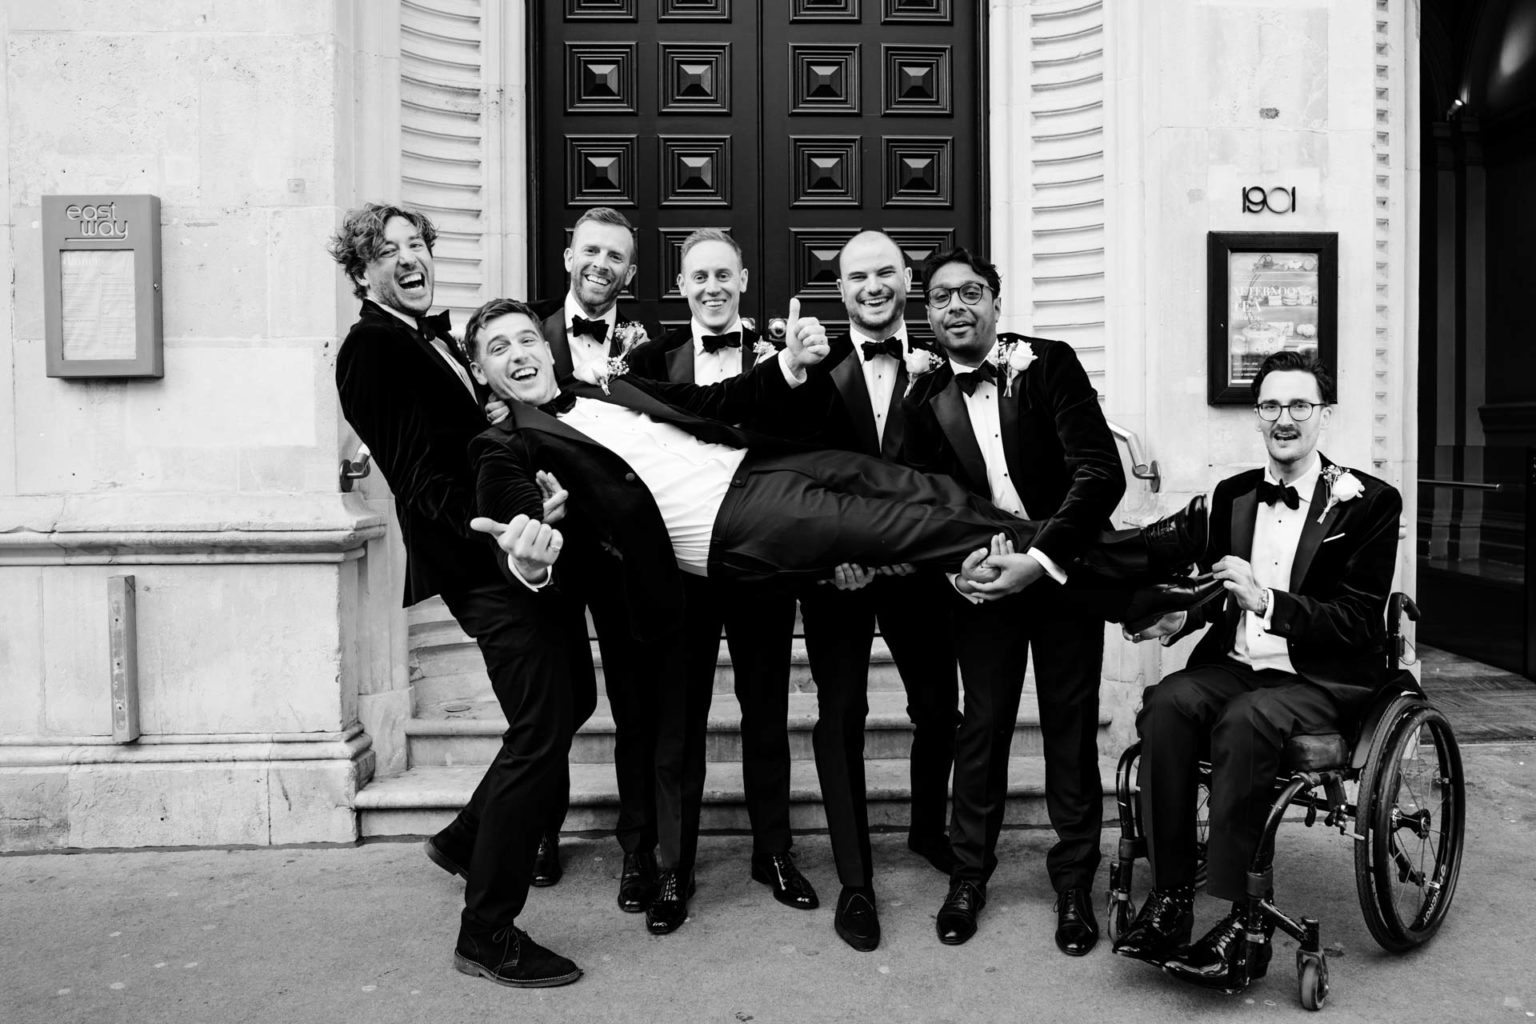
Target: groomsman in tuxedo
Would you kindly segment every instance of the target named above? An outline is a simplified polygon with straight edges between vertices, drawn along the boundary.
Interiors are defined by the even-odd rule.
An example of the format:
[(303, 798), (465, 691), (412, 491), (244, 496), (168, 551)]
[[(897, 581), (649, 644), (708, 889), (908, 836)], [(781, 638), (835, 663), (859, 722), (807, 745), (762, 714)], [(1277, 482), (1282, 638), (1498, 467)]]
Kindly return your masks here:
[(1009, 754), (1029, 652), (1033, 650), (1046, 769), (1046, 809), (1058, 837), (1046, 864), (1056, 896), (1056, 945), (1068, 955), (1086, 955), (1098, 938), (1090, 894), (1099, 858), (1102, 798), (1096, 746), (1103, 639), (1102, 621), (1062, 611), (1056, 600), (1075, 559), (1107, 523), (1126, 486), (1118, 452), (1094, 390), (1072, 348), (1061, 342), (997, 333), (1000, 278), (992, 264), (962, 248), (933, 255), (924, 265), (929, 322), (948, 360), (918, 380), (905, 399), (903, 458), (918, 469), (947, 472), (1006, 511), (1045, 521), (1026, 551), (995, 553), (980, 567), (998, 575), (989, 581), (963, 570), (948, 601), (965, 698), (956, 746), (950, 838), (955, 860), (949, 891), (935, 919), (940, 941), (961, 944), (974, 935), (996, 861), (995, 846), (1004, 817)]
[[(730, 651), (735, 691), (741, 710), (742, 769), (746, 805), (753, 832), (752, 877), (770, 887), (776, 900), (798, 910), (818, 907), (816, 892), (794, 864), (789, 820), (790, 752), (786, 721), (795, 600), (793, 586), (774, 582), (748, 583), (683, 575), (685, 607), (682, 625), (687, 667), (682, 684), (663, 686), (658, 725), (658, 811), (680, 793), (681, 849), (672, 852), (663, 827), (661, 868), (676, 871), (691, 887), (705, 774), (706, 728), (723, 625)], [(677, 285), (693, 313), (689, 323), (634, 350), (628, 361), (635, 376), (708, 386), (733, 377), (754, 365), (760, 334), (744, 325), (738, 311), (749, 280), (739, 246), (725, 231), (701, 228), (683, 241)]]
[[(816, 683), (819, 713), (812, 742), (841, 890), (834, 922), (837, 933), (852, 947), (866, 952), (878, 947), (880, 931), (874, 891), (865, 781), (864, 745), (870, 658), (876, 621), (899, 670), (913, 727), (910, 772), (912, 794), (907, 845), (948, 876), (954, 864), (945, 828), (958, 713), (958, 682), (953, 645), (947, 630), (934, 628), (933, 609), (943, 601), (950, 584), (937, 572), (877, 576), (866, 567), (844, 567), (845, 586), (813, 585), (801, 588), (800, 603), (811, 670)], [(851, 330), (831, 342), (828, 358), (808, 371), (811, 381), (828, 392), (828, 414), (819, 418), (815, 444), (887, 459), (898, 457), (904, 432), (902, 404), (909, 382), (908, 359), (926, 365), (928, 353), (911, 349), (904, 314), (913, 275), (895, 241), (880, 231), (861, 231), (839, 253), (839, 289)]]
[[(658, 687), (662, 686), (662, 652), (639, 646), (622, 626), (622, 614), (609, 595), (598, 591), (589, 600), (602, 658), (604, 683), (615, 725), (615, 763), (619, 800), (616, 836), (624, 853), (617, 902), (622, 911), (639, 914), (650, 904), (657, 876), (655, 856), (657, 841), (654, 765)], [(562, 308), (545, 319), (542, 326), (553, 356), (556, 373), (561, 379), (589, 363), (621, 354), (625, 343), (642, 344), (647, 332), (644, 326), (623, 315), (617, 303), (621, 292), (634, 280), (637, 270), (637, 243), (634, 227), (622, 213), (606, 206), (588, 209), (577, 218), (563, 262), (571, 283)], [(541, 841), (533, 884), (552, 885), (561, 877), (557, 829), (550, 830)]]
[[(1155, 886), (1115, 952), (1161, 965), (1169, 974), (1204, 987), (1236, 992), (1266, 973), (1273, 952), (1268, 933), (1252, 947), (1241, 911), (1248, 893), (1247, 873), (1263, 830), (1284, 745), (1292, 735), (1336, 732), (1368, 699), (1382, 676), (1385, 610), (1395, 566), (1402, 501), (1397, 489), (1370, 475), (1338, 466), (1315, 450), (1337, 399), (1327, 370), (1311, 356), (1282, 351), (1265, 359), (1254, 380), (1255, 424), (1267, 447), (1267, 465), (1219, 482), (1212, 498), (1209, 549), (1199, 562), (1225, 584), (1225, 601), (1126, 628), (1133, 640), (1162, 637), (1167, 644), (1209, 625), (1183, 669), (1145, 691), (1136, 727), (1141, 738), (1140, 797)], [(1207, 745), (1211, 759), (1207, 892), (1233, 904), (1233, 910), (1192, 945), (1197, 759)]]
[[(554, 588), (538, 593), (503, 580), (497, 550), (470, 530), (475, 504), (475, 480), (467, 445), (487, 425), (462, 352), (449, 330), (448, 313), (429, 316), (434, 294), (433, 225), (423, 214), (398, 207), (371, 203), (347, 213), (329, 248), (363, 303), (358, 319), (337, 351), (336, 379), (342, 412), (371, 452), (393, 493), (407, 560), (405, 605), (439, 594), (455, 618), (480, 647), (492, 686), (509, 724), (500, 749), (468, 803), (451, 825), (427, 841), (426, 852), (435, 864), (468, 880), (454, 962), (460, 971), (520, 987), (540, 987), (574, 982), (582, 973), (571, 961), (538, 945), (514, 924), (526, 900), (541, 824), (557, 819), (568, 789), (568, 753), (573, 732), (593, 710), (595, 685), (580, 607)], [(519, 561), (528, 579), (539, 580), (551, 558), (546, 527), (545, 544), (518, 546)], [(562, 494), (545, 501), (542, 519), (555, 523)]]

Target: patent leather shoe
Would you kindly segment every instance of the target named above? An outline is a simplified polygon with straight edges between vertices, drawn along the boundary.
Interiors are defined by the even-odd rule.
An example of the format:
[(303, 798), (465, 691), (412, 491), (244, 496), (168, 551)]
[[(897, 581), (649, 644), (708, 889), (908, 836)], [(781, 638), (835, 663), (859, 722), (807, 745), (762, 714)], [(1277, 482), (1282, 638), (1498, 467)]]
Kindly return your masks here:
[(1192, 577), (1187, 579), (1156, 584), (1135, 590), (1121, 616), (1121, 620), (1127, 630), (1133, 633), (1152, 624), (1165, 615), (1173, 612), (1193, 610), (1225, 593), (1223, 580), (1204, 577)]
[(948, 877), (954, 872), (955, 860), (949, 838), (944, 832), (924, 833), (909, 832), (907, 843), (908, 849), (927, 860), (934, 868)]
[(691, 876), (685, 889), (681, 883), (677, 871), (669, 869), (661, 873), (657, 882), (654, 896), (646, 910), (646, 928), (649, 933), (657, 935), (670, 934), (688, 919), (687, 902), (695, 893), (695, 881)]
[(563, 873), (559, 853), (559, 838), (557, 833), (546, 833), (541, 837), (534, 861), (531, 884), (536, 887), (548, 887), (557, 884)]
[(1189, 943), (1193, 925), (1192, 886), (1171, 890), (1152, 890), (1128, 929), (1114, 945), (1113, 951), (1121, 956), (1161, 965)]
[(770, 887), (776, 900), (782, 904), (798, 909), (807, 910), (816, 909), (820, 904), (813, 886), (801, 873), (795, 865), (791, 853), (787, 851), (764, 857), (754, 856), (751, 863), (751, 878)]
[(1249, 983), (1265, 976), (1272, 954), (1272, 945), (1267, 928), (1264, 942), (1255, 946), (1248, 941), (1242, 910), (1235, 909), (1205, 935), (1182, 952), (1171, 956), (1164, 964), (1164, 971), (1172, 976), (1199, 986), (1232, 994), (1245, 990)]
[(940, 942), (949, 945), (959, 945), (969, 940), (977, 931), (977, 919), (986, 902), (985, 891), (980, 884), (962, 879), (952, 885), (936, 917), (936, 929)]
[(505, 986), (521, 988), (553, 987), (571, 983), (581, 978), (582, 972), (572, 961), (549, 950), (535, 942), (522, 930), (510, 926), (497, 930), (482, 932), (461, 928), (454, 955), (454, 963), (457, 970), (467, 975), (483, 977)]
[(881, 933), (873, 890), (868, 887), (844, 887), (838, 898), (834, 921), (835, 931), (849, 946), (858, 951), (867, 952), (876, 949), (879, 944)]
[(1151, 565), (1154, 570), (1169, 572), (1180, 572), (1190, 565), (1199, 561), (1206, 551), (1209, 533), (1209, 516), (1206, 497), (1202, 494), (1197, 496), (1183, 509), (1144, 527), (1142, 531)]
[(1055, 941), (1060, 951), (1071, 956), (1084, 956), (1096, 945), (1099, 935), (1098, 925), (1088, 889), (1079, 887), (1070, 887), (1062, 890), (1057, 896), (1055, 907), (1057, 918)]
[(639, 913), (644, 911), (649, 904), (655, 891), (657, 880), (657, 868), (654, 851), (643, 851), (634, 853), (627, 853), (624, 858), (617, 898), (617, 904), (620, 910), (627, 913)]

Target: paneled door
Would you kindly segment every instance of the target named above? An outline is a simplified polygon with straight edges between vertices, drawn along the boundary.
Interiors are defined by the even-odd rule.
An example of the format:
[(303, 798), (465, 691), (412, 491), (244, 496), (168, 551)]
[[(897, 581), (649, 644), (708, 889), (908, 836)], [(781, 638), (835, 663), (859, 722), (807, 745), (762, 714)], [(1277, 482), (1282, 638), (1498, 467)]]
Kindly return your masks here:
[(752, 281), (742, 312), (760, 318), (781, 314), (792, 294), (830, 323), (844, 320), (835, 285), (837, 251), (859, 228), (880, 227), (894, 235), (915, 265), (936, 248), (986, 242), (985, 24), (975, 4), (949, 0), (552, 0), (530, 6), (535, 67), (532, 294), (557, 299), (566, 288), (561, 260), (570, 226), (585, 207), (608, 204), (624, 211), (640, 230), (640, 269), (628, 298), (648, 317), (670, 324), (687, 320), (687, 308), (675, 287), (681, 240), (699, 227), (724, 227), (743, 245)]

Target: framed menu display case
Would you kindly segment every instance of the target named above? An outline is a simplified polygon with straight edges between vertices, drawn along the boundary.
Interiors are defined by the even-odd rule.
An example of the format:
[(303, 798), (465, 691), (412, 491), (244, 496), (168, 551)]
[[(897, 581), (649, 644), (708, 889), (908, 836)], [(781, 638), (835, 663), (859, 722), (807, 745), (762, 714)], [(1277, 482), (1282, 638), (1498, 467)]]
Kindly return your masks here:
[(1337, 352), (1337, 233), (1209, 232), (1208, 237), (1208, 403), (1214, 405), (1252, 405), (1251, 383), (1259, 366), (1268, 355), (1281, 350), (1311, 352), (1333, 371)]

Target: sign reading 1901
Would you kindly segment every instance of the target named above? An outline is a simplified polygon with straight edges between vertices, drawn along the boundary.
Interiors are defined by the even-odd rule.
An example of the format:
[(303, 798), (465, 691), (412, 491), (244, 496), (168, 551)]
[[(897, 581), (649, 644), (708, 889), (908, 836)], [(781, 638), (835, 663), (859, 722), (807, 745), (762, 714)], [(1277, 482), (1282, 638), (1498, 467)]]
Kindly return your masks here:
[(1294, 212), (1296, 205), (1296, 187), (1277, 187), (1249, 186), (1242, 190), (1243, 213), (1250, 214), (1269, 212), (1277, 214), (1286, 214)]

